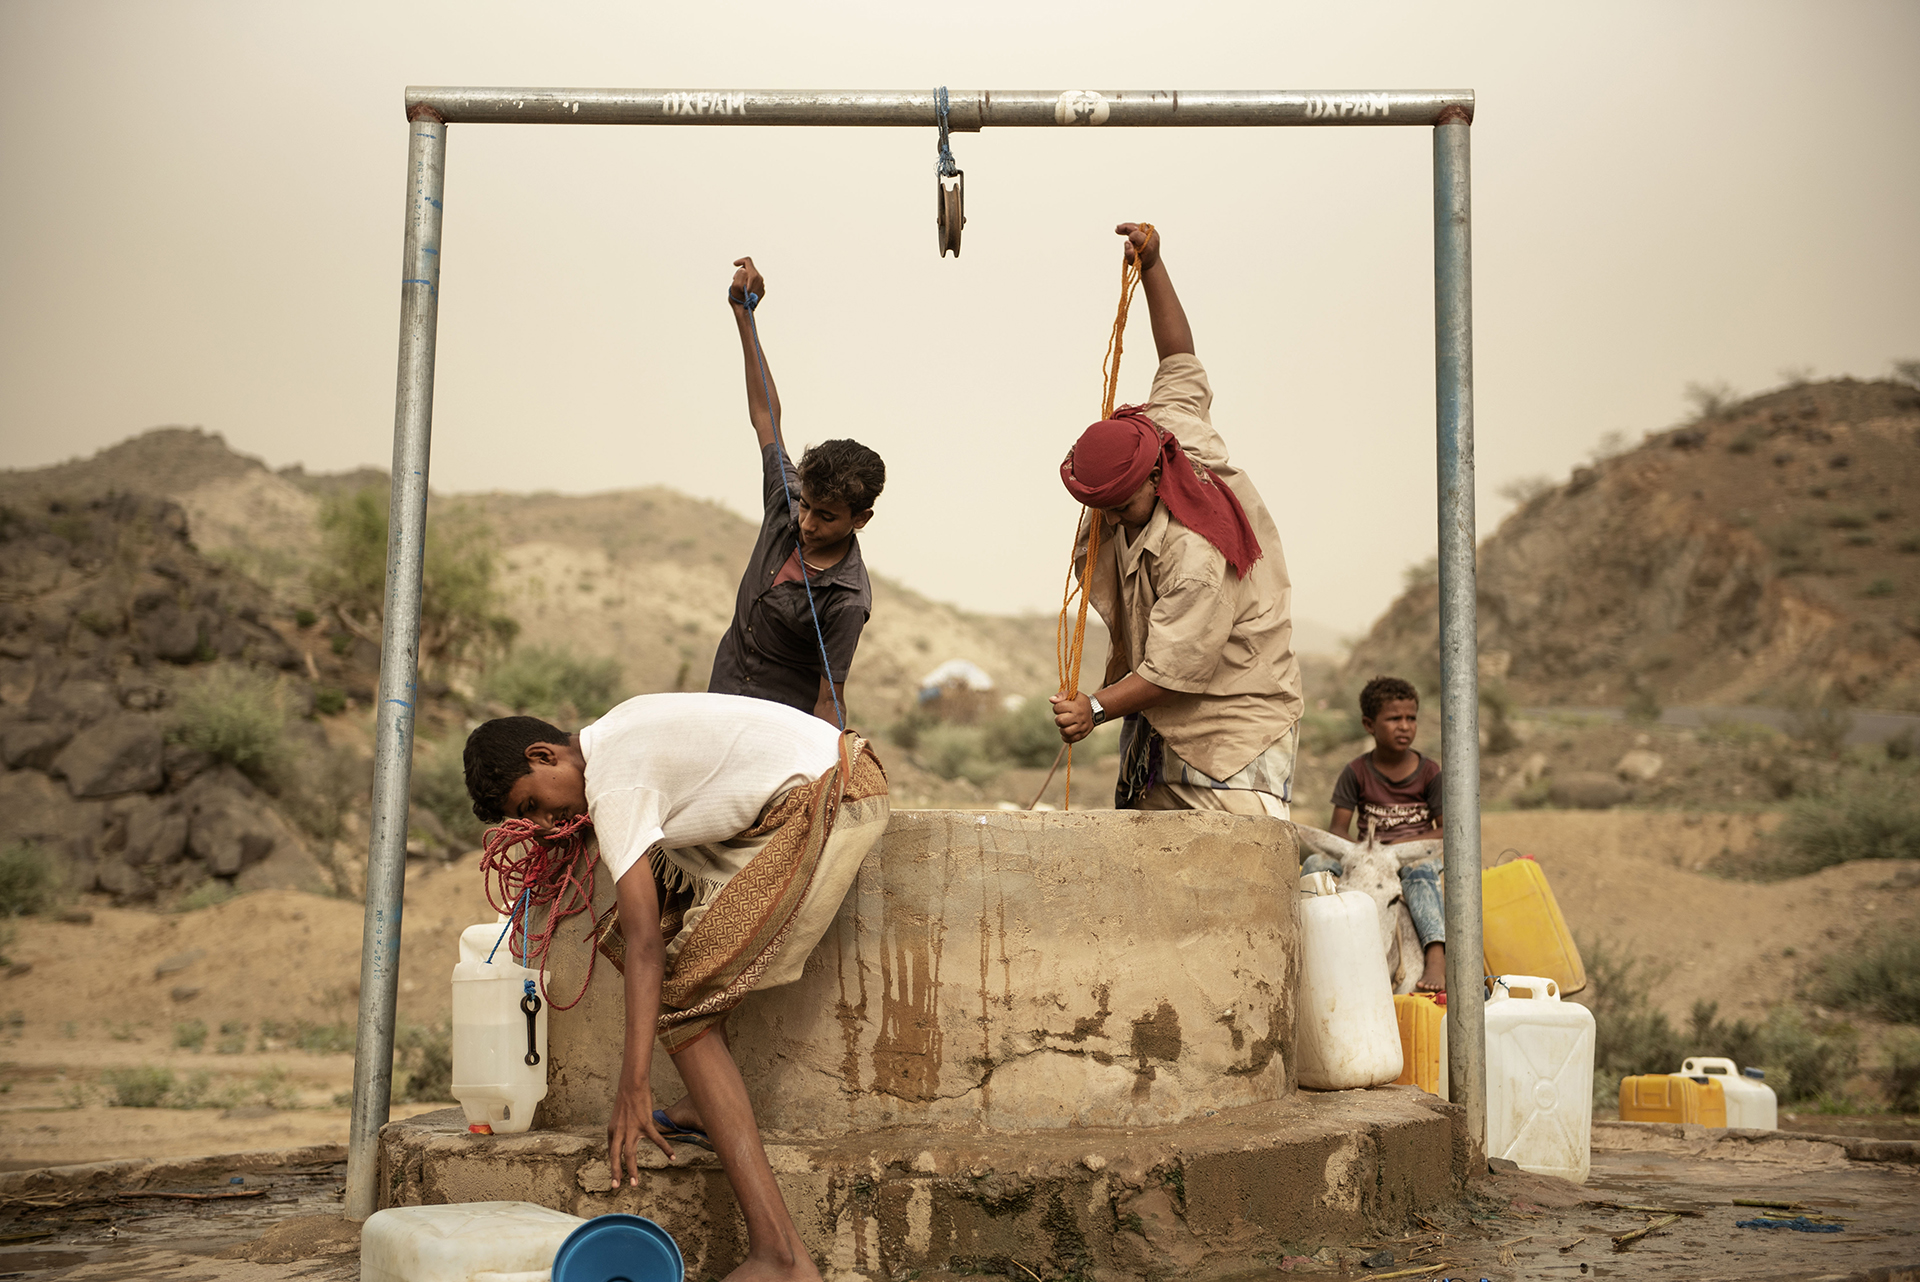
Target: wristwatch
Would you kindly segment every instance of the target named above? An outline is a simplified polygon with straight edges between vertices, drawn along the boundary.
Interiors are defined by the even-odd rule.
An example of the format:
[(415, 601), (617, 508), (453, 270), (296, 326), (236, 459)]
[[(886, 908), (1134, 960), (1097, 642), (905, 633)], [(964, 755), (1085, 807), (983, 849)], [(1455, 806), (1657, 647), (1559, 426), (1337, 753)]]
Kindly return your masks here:
[(1088, 698), (1092, 716), (1092, 726), (1099, 727), (1107, 718), (1107, 713), (1097, 697), (1089, 693)]

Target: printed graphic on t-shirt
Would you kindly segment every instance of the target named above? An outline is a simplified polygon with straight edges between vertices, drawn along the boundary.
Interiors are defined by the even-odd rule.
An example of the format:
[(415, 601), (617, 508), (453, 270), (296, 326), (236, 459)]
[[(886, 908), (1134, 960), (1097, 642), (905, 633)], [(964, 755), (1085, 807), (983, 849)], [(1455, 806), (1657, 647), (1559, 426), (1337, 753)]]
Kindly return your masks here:
[(1346, 764), (1336, 782), (1332, 800), (1335, 808), (1351, 810), (1357, 819), (1356, 839), (1365, 841), (1370, 823), (1381, 841), (1388, 843), (1422, 839), (1435, 833), (1441, 809), (1440, 764), (1417, 754), (1419, 764), (1405, 777), (1396, 781), (1384, 778), (1368, 753)]

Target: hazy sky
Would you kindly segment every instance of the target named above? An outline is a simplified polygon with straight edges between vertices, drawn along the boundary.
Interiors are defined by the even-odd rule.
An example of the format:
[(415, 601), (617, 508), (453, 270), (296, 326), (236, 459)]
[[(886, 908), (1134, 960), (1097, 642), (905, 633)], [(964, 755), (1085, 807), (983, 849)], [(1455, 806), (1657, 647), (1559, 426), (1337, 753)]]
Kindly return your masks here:
[[(1473, 88), (1479, 95), (1472, 140), (1479, 491), (1483, 534), (1509, 509), (1501, 484), (1569, 469), (1610, 430), (1638, 434), (1676, 421), (1690, 380), (1760, 390), (1793, 369), (1876, 378), (1920, 346), (1920, 4), (1010, 4), (113, 4), (6, 0), (0, 17), (0, 467), (31, 467), (89, 453), (156, 424), (198, 424), (270, 463), (333, 471), (390, 459), (409, 84), (714, 88)], [(1154, 220), (1216, 388), (1215, 421), (1275, 512), (1304, 618), (1360, 632), (1434, 547), (1430, 131), (1423, 129), (995, 131), (954, 136), (969, 195), (963, 258), (936, 257), (932, 131), (452, 126), (448, 150), (433, 481), (438, 492), (673, 486), (754, 513), (758, 477), (724, 288), (734, 256), (753, 253), (771, 282), (761, 321), (795, 443), (854, 434), (887, 457), (891, 479), (865, 543), (872, 566), (936, 597), (995, 612), (1056, 606), (1073, 515), (1055, 468), (1098, 405), (1100, 361), (1117, 296), (1116, 221)], [(1143, 308), (1131, 333), (1122, 399), (1143, 397), (1153, 361)]]

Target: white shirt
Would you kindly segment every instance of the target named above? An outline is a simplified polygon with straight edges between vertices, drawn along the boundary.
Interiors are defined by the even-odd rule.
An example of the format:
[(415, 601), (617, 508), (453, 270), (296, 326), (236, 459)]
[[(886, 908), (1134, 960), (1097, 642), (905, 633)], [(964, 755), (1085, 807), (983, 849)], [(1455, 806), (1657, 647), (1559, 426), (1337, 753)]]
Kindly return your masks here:
[(603, 860), (616, 881), (656, 843), (669, 850), (724, 842), (751, 826), (768, 802), (788, 789), (822, 776), (837, 761), (840, 732), (818, 717), (766, 700), (710, 693), (650, 694), (629, 699), (580, 732), (580, 746), (585, 762), (585, 792)]

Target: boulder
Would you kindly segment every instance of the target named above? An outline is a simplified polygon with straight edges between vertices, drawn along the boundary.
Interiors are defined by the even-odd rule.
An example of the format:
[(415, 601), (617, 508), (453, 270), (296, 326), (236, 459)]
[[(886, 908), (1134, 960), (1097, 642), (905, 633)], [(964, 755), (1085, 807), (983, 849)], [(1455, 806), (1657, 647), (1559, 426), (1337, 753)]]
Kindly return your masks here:
[(28, 717), (36, 721), (62, 723), (77, 731), (109, 717), (120, 710), (120, 701), (113, 687), (106, 682), (88, 679), (50, 680), (43, 677), (36, 687), (27, 709)]
[(50, 772), (65, 778), (74, 798), (106, 797), (129, 792), (149, 792), (159, 789), (164, 781), (164, 738), (159, 718), (137, 713), (119, 713), (79, 732), (54, 759)]
[(189, 663), (200, 653), (206, 623), (198, 612), (182, 610), (177, 601), (166, 600), (156, 604), (155, 608), (137, 617), (133, 628), (136, 639), (157, 658), (174, 663)]
[(126, 819), (126, 833), (122, 861), (130, 867), (161, 866), (173, 863), (185, 857), (188, 844), (188, 817), (180, 801), (142, 798), (142, 804), (129, 810)]
[(272, 853), (286, 828), (265, 798), (232, 767), (223, 767), (197, 780), (185, 796), (188, 810), (188, 848), (192, 856), (204, 862), (208, 871), (217, 876), (235, 876), (249, 864), (258, 863)]
[(270, 889), (292, 889), (316, 894), (331, 895), (335, 890), (332, 872), (317, 858), (276, 813), (271, 817), (279, 822), (283, 830), (270, 854), (262, 860), (243, 869), (234, 880), (235, 888), (242, 892)]
[(1552, 778), (1549, 789), (1549, 799), (1556, 808), (1602, 810), (1621, 804), (1630, 799), (1631, 793), (1625, 784), (1612, 775), (1596, 772), (1574, 772), (1564, 775), (1557, 775)]
[(1643, 782), (1652, 780), (1659, 774), (1665, 764), (1661, 755), (1646, 748), (1635, 748), (1624, 754), (1616, 764), (1615, 772), (1622, 780)]
[(62, 722), (17, 721), (0, 728), (0, 758), (8, 768), (24, 768), (45, 771), (58, 753), (72, 738), (73, 726)]

